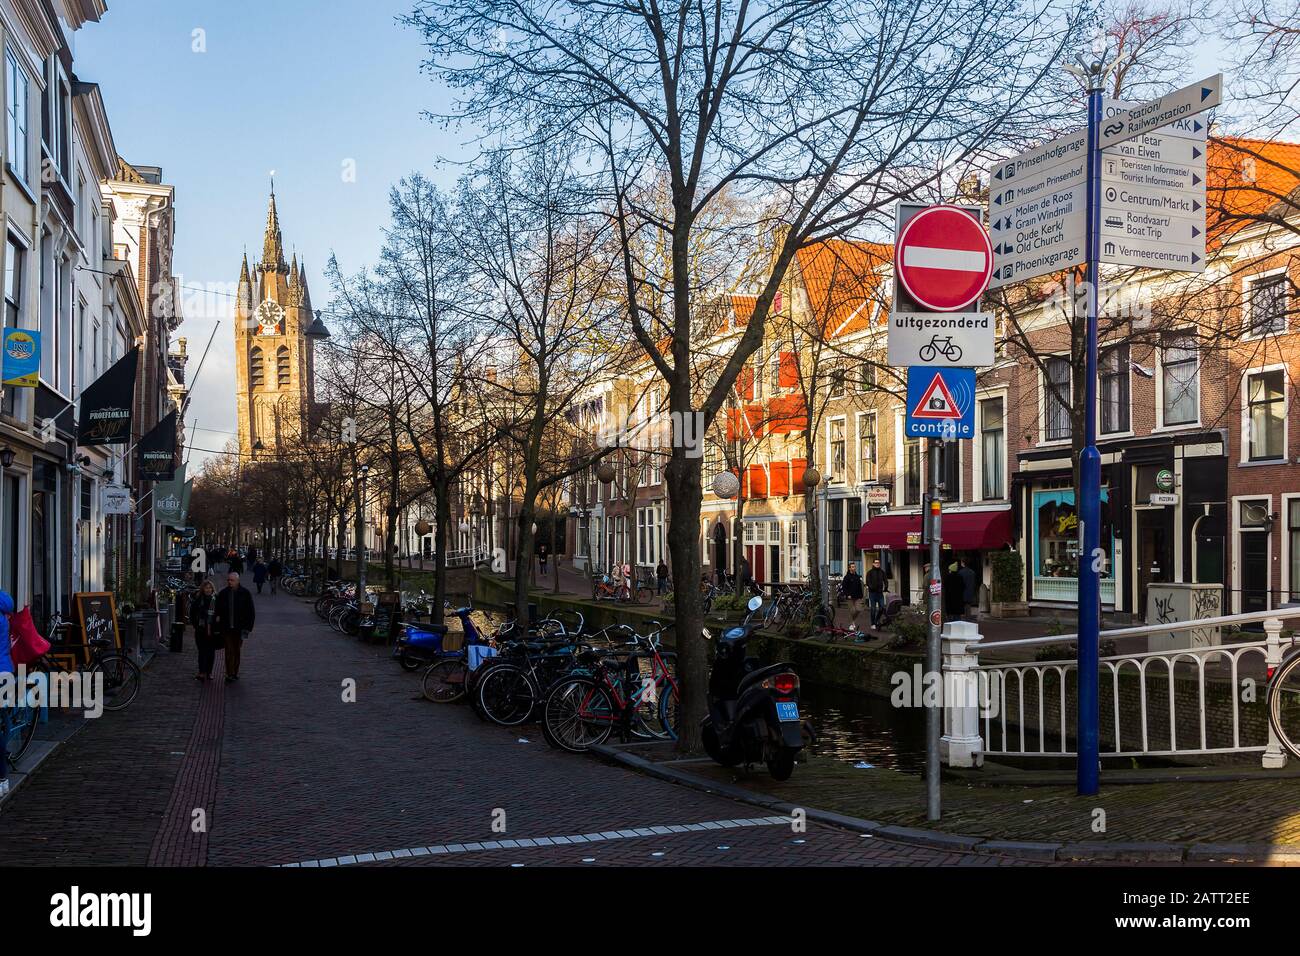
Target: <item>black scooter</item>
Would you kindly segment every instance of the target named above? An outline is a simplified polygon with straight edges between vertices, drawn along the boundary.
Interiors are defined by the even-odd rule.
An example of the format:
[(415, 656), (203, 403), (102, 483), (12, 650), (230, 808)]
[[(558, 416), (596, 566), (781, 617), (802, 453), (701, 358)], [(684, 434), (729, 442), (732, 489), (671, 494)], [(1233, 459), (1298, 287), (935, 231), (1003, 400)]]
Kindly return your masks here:
[[(760, 667), (757, 659), (746, 656), (747, 643), (760, 622), (752, 620), (764, 601), (756, 595), (748, 602), (749, 613), (741, 625), (727, 629), (717, 640), (716, 654), (710, 673), (708, 692), (709, 713), (702, 726), (702, 738), (706, 751), (713, 760), (726, 767), (763, 761), (774, 779), (783, 781), (791, 776), (797, 756), (804, 745), (799, 709), (799, 679), (789, 662)], [(713, 638), (706, 628), (705, 637)]]

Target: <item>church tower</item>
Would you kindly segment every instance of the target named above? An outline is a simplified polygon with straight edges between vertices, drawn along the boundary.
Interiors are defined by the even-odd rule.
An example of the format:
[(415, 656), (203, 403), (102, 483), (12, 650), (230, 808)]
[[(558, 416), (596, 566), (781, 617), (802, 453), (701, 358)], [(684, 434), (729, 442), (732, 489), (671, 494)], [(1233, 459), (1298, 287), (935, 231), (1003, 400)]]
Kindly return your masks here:
[(242, 459), (273, 458), (278, 448), (306, 430), (314, 398), (312, 341), (304, 335), (313, 320), (305, 270), (294, 255), (292, 264), (286, 263), (273, 186), (269, 201), (261, 261), (251, 269), (245, 252), (240, 275), (235, 306), (235, 332), (239, 445)]

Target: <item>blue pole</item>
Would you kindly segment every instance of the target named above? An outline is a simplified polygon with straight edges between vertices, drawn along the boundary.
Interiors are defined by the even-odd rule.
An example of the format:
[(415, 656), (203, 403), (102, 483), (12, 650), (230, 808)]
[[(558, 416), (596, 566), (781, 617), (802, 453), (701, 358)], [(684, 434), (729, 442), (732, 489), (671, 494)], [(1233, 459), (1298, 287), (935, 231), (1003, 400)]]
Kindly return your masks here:
[(1078, 577), (1078, 718), (1077, 794), (1094, 795), (1099, 791), (1099, 715), (1098, 692), (1100, 609), (1100, 577), (1103, 560), (1100, 545), (1101, 458), (1096, 446), (1097, 420), (1099, 271), (1100, 239), (1101, 155), (1098, 139), (1102, 115), (1101, 71), (1089, 73), (1088, 118), (1088, 148), (1086, 252), (1086, 338), (1084, 446), (1081, 454), (1077, 498), (1081, 529), (1081, 548)]

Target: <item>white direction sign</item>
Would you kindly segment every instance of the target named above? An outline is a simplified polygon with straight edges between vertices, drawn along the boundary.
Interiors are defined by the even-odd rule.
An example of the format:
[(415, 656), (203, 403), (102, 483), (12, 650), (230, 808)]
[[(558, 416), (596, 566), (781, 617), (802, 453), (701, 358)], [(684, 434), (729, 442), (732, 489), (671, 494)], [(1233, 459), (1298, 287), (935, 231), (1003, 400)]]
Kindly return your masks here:
[(1131, 157), (1106, 151), (1102, 158), (1102, 182), (1107, 185), (1128, 185), (1185, 192), (1195, 192), (1200, 196), (1204, 196), (1205, 164), (1178, 164), (1165, 161)]
[(1103, 151), (1103, 156), (1115, 156), (1199, 167), (1203, 172), (1206, 161), (1206, 144), (1186, 137), (1173, 136), (1162, 133), (1145, 133)]
[(1166, 213), (1150, 212), (1119, 207), (1111, 208), (1103, 207), (1100, 232), (1103, 238), (1146, 239), (1200, 247), (1203, 257), (1205, 223), (1203, 214), (1200, 218), (1187, 218)]
[(1204, 191), (1182, 192), (1171, 189), (1151, 188), (1102, 182), (1102, 206), (1127, 209), (1140, 209), (1144, 211), (1166, 213), (1189, 218), (1204, 215)]
[[(1202, 143), (1207, 141), (1209, 122), (1197, 116), (1174, 121), (1160, 128), (1162, 135), (1176, 136), (1197, 140)], [(1107, 98), (1103, 100), (1103, 118), (1109, 120), (1121, 113), (1125, 113), (1142, 104)]]
[(979, 367), (994, 365), (995, 318), (989, 312), (944, 312), (922, 313), (895, 312), (890, 315), (888, 334), (888, 361), (891, 366)]
[(1157, 269), (1192, 272), (1203, 272), (1205, 268), (1204, 244), (1182, 246), (1159, 240), (1118, 238), (1118, 239), (1103, 238), (1101, 245), (1101, 260), (1107, 263)]
[(1103, 117), (1098, 131), (1099, 145), (1103, 149), (1137, 136), (1177, 122), (1189, 120), (1197, 114), (1219, 105), (1221, 100), (1222, 74), (1216, 75), (1145, 103), (1132, 106), (1128, 111), (1108, 118)]

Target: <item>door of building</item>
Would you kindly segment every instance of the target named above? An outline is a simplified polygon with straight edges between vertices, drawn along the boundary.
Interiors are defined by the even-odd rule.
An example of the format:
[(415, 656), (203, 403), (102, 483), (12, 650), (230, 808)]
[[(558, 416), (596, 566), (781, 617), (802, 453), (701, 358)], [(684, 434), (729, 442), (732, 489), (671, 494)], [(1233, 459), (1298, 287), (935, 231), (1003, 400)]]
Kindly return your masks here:
[(1136, 508), (1137, 530), (1135, 554), (1136, 604), (1134, 612), (1145, 616), (1147, 604), (1147, 592), (1150, 584), (1173, 581), (1173, 562), (1172, 537), (1170, 533), (1171, 508)]
[(714, 524), (713, 535), (714, 557), (714, 566), (715, 572), (726, 571), (729, 565), (728, 556), (729, 549), (726, 530), (721, 522)]
[(1239, 535), (1241, 562), (1240, 580), (1241, 584), (1241, 612), (1247, 612), (1267, 610), (1269, 605), (1269, 588), (1268, 533), (1261, 531), (1241, 531)]

